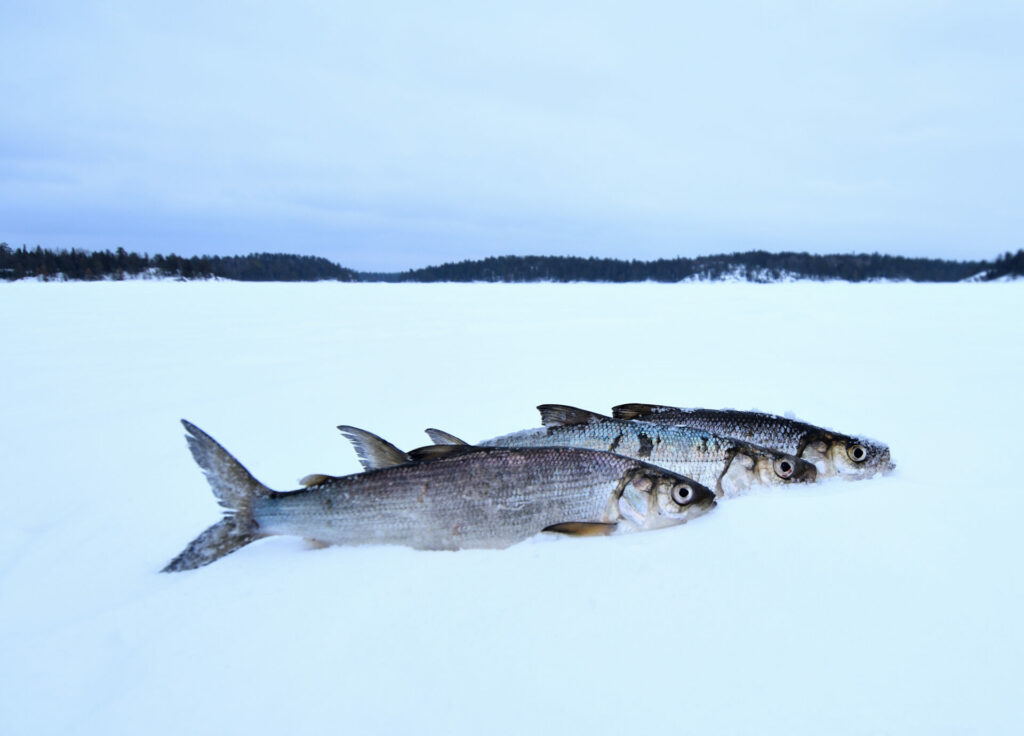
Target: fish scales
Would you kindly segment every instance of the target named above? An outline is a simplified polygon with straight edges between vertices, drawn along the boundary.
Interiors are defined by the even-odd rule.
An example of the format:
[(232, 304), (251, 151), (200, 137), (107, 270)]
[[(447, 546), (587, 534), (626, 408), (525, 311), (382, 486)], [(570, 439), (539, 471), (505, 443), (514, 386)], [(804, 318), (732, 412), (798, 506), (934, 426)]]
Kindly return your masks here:
[(478, 445), (488, 447), (536, 448), (554, 445), (605, 451), (645, 461), (683, 475), (714, 489), (737, 443), (699, 430), (677, 429), (671, 427), (654, 425), (647, 426), (608, 419), (598, 422), (523, 430), (503, 436), (482, 441)]
[(332, 544), (393, 543), (424, 549), (502, 548), (527, 538), (546, 527), (569, 520), (612, 521), (607, 513), (628, 464), (610, 454), (568, 452), (560, 448), (547, 448), (543, 451), (474, 453), (438, 460), (408, 464), (335, 479), (310, 489), (275, 494), (256, 503), (252, 512), (262, 531), (279, 534), (297, 534)]
[(480, 442), (483, 447), (523, 447), (564, 446), (606, 451), (645, 461), (692, 479), (714, 490), (717, 496), (735, 496), (755, 486), (778, 485), (795, 482), (811, 482), (817, 477), (814, 466), (793, 456), (736, 439), (718, 435), (699, 429), (617, 419), (569, 406), (546, 404), (539, 407), (545, 427), (521, 431)]
[(794, 455), (813, 463), (822, 477), (842, 476), (849, 479), (869, 477), (879, 472), (887, 473), (894, 469), (889, 448), (884, 444), (874, 440), (845, 434), (787, 417), (763, 412), (676, 407), (645, 404), (623, 404), (613, 408), (613, 417), (663, 426), (689, 427), (743, 440)]
[(702, 409), (673, 409), (666, 407), (643, 416), (642, 421), (667, 426), (678, 426), (689, 427), (773, 448), (786, 453), (797, 454), (801, 451), (803, 439), (817, 427), (776, 415), (730, 410), (717, 411)]

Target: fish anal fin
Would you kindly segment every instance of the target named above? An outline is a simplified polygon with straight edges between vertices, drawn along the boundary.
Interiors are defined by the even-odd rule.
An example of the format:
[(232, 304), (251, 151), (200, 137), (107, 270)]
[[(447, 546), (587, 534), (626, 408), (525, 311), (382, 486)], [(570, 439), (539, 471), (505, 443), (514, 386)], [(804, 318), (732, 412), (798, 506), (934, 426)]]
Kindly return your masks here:
[(613, 407), (612, 412), (613, 418), (627, 420), (640, 419), (670, 408), (665, 406), (640, 403), (628, 403)]
[(608, 417), (595, 412), (564, 405), (550, 404), (544, 404), (537, 407), (541, 415), (542, 425), (546, 427), (569, 426), (589, 423), (608, 419)]
[(425, 429), (425, 431), (435, 445), (468, 445), (471, 444), (445, 431), (434, 428)]
[(573, 536), (607, 536), (614, 532), (618, 524), (613, 523), (591, 522), (564, 522), (546, 527), (541, 531), (557, 533)]

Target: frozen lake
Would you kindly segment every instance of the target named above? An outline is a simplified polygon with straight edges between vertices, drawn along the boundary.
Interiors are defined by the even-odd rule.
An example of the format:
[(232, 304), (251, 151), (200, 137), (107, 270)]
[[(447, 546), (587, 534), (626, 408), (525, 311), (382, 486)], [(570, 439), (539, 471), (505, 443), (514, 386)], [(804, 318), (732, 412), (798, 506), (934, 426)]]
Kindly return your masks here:
[[(0, 466), (0, 733), (623, 733), (860, 734), (1021, 733), (1024, 674), (1020, 463), (1024, 401), (1024, 283), (937, 285), (904, 284), (464, 285), (17, 282), (2, 285)], [(680, 528), (623, 537), (537, 539), (503, 551), (420, 552), (394, 547), (308, 549), (296, 539), (265, 539), (198, 571), (164, 576), (156, 572), (220, 513), (185, 444), (179, 418), (187, 418), (214, 436), (265, 484), (284, 491), (307, 473), (356, 473), (360, 464), (335, 425), (362, 426), (406, 449), (428, 443), (422, 429), (436, 426), (473, 441), (540, 424), (535, 405), (560, 402), (598, 411), (631, 401), (775, 411), (890, 443), (897, 472), (868, 482), (837, 482), (739, 498)]]

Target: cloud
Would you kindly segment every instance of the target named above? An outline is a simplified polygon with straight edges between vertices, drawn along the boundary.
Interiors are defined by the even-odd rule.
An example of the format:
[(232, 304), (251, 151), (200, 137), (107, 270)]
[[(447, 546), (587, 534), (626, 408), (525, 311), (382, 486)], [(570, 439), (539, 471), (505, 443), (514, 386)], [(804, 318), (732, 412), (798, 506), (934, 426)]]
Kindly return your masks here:
[(60, 235), (74, 241), (77, 220), (84, 240), (145, 242), (144, 221), (212, 228), (195, 252), (234, 252), (278, 232), (282, 249), (332, 253), (331, 241), (368, 242), (358, 259), (391, 263), (414, 250), (428, 260), (557, 247), (584, 254), (605, 248), (620, 256), (723, 250), (738, 244), (838, 244), (855, 249), (983, 255), (1020, 244), (1024, 105), (1013, 92), (1022, 73), (1022, 13), (1012, 5), (859, 4), (855, 6), (640, 3), (627, 9), (579, 3), (553, 11), (545, 4), (521, 3), (494, 11), (474, 4), (297, 5), (179, 3), (160, 7), (114, 2), (100, 7), (58, 2), (0, 11), (0, 38), (10, 63), (0, 71), (0, 93), (8, 103), (0, 125), (0, 212), (15, 236), (55, 237), (54, 220), (68, 224)]

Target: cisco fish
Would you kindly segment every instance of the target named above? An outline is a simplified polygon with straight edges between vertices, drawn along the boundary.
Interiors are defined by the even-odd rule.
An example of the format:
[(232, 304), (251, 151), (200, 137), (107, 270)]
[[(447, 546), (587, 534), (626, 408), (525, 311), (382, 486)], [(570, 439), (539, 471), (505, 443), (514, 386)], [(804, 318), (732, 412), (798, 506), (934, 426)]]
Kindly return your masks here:
[(207, 477), (217, 501), (227, 510), (223, 519), (206, 530), (165, 567), (164, 571), (183, 571), (206, 565), (260, 538), (275, 535), (296, 535), (320, 544), (397, 544), (422, 549), (504, 548), (544, 531), (575, 535), (595, 535), (656, 529), (681, 524), (710, 510), (715, 504), (714, 493), (699, 484), (653, 465), (604, 452), (572, 448), (486, 449), (452, 446), (408, 455), (409, 462), (355, 475), (336, 477), (322, 475), (306, 476), (304, 489), (278, 493), (263, 485), (209, 435), (185, 421), (190, 452)]
[[(645, 461), (692, 479), (714, 490), (717, 496), (735, 496), (751, 488), (815, 481), (816, 473), (814, 466), (791, 455), (700, 430), (620, 420), (568, 406), (548, 404), (538, 407), (544, 427), (526, 430), (480, 442), (478, 446), (525, 448), (560, 446), (602, 450)], [(458, 443), (463, 441), (445, 432), (431, 428), (427, 432), (435, 443)]]
[(876, 441), (844, 434), (786, 417), (753, 411), (689, 409), (638, 403), (615, 406), (612, 413), (615, 418), (673, 427), (689, 427), (743, 440), (797, 456), (814, 464), (820, 477), (866, 478), (880, 472), (887, 473), (895, 467), (891, 461), (889, 448), (884, 444)]

